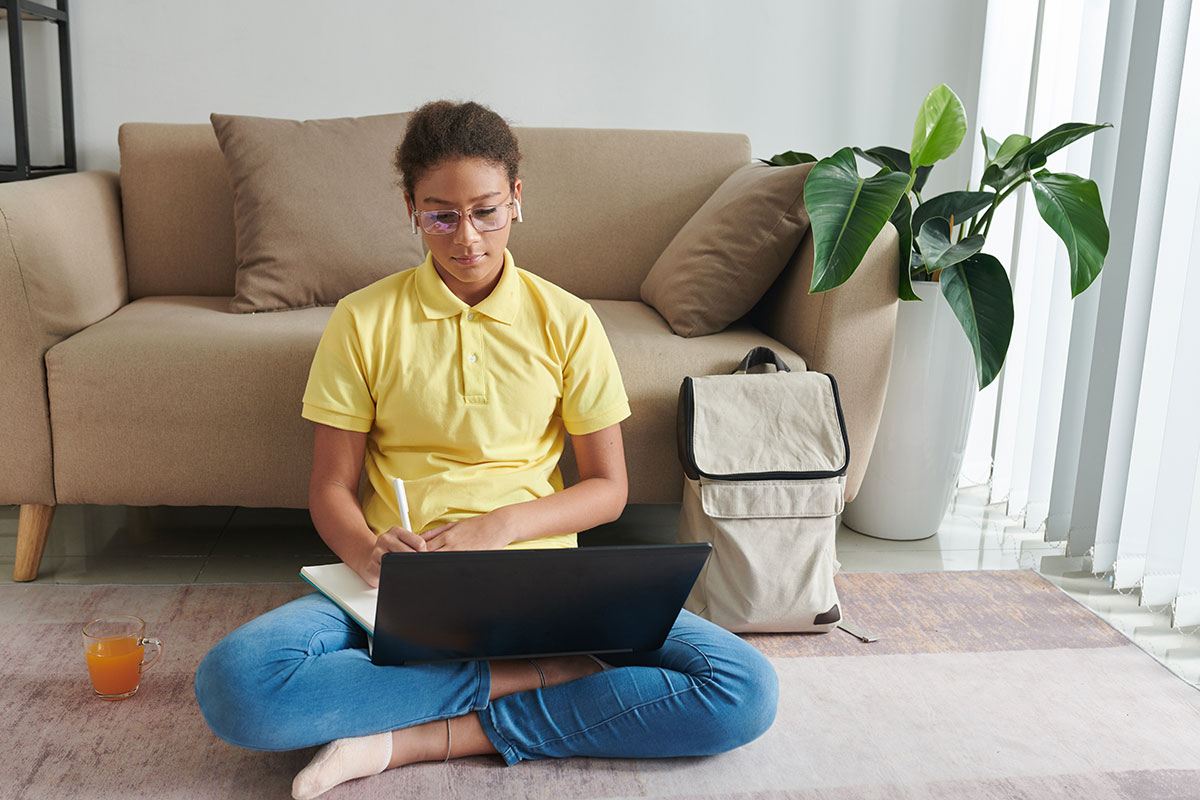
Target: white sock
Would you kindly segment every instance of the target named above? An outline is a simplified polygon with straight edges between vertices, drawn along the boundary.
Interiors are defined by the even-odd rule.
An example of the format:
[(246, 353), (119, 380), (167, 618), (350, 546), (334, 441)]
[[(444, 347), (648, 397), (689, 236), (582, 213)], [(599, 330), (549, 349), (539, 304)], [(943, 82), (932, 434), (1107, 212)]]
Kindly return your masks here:
[(327, 744), (318, 751), (309, 764), (293, 780), (292, 794), (295, 800), (309, 800), (348, 780), (377, 774), (385, 770), (390, 762), (392, 754), (392, 732), (384, 732), (361, 737), (339, 739)]

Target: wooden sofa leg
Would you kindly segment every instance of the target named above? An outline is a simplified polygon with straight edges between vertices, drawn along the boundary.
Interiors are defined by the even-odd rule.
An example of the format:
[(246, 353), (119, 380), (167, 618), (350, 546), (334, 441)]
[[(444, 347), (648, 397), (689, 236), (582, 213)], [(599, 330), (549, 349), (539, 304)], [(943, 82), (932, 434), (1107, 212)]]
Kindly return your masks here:
[(19, 582), (32, 581), (37, 575), (56, 506), (39, 504), (24, 504), (20, 506), (16, 554), (14, 568), (14, 580)]

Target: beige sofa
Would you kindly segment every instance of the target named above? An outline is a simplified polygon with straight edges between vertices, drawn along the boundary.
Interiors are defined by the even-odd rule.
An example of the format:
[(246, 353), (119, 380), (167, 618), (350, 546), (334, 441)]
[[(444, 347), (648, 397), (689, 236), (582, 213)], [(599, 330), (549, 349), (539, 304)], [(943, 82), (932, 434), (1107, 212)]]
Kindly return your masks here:
[[(210, 125), (126, 124), (120, 132), (121, 172), (88, 172), (0, 186), (0, 453), (0, 504), (21, 504), (15, 580), (35, 579), (56, 504), (213, 505), (304, 508), (311, 460), (311, 424), (300, 418), (300, 398), (315, 347), (331, 309), (327, 306), (252, 315), (228, 311), (236, 273), (231, 183)], [(631, 398), (632, 417), (623, 423), (632, 503), (678, 503), (683, 481), (675, 450), (675, 400), (683, 376), (728, 372), (753, 345), (773, 347), (795, 366), (833, 373), (838, 380), (852, 449), (846, 495), (857, 492), (875, 435), (887, 379), (896, 313), (896, 233), (889, 225), (873, 245), (867, 266), (834, 292), (809, 296), (813, 241), (808, 235), (763, 300), (741, 320), (719, 333), (691, 338), (678, 337), (658, 312), (638, 299), (642, 279), (682, 226), (729, 175), (750, 161), (750, 142), (742, 135), (648, 131), (518, 128), (524, 159), (525, 222), (515, 228), (510, 245), (520, 265), (589, 300), (605, 325)], [(574, 472), (569, 447), (562, 466), (568, 483)]]

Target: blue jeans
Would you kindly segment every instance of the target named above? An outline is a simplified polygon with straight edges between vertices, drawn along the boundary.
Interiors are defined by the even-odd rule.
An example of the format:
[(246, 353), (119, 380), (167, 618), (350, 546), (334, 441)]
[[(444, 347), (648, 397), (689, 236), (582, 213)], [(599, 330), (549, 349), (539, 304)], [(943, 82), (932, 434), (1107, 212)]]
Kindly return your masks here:
[(615, 668), (564, 684), (512, 694), (489, 702), (491, 676), (487, 661), (381, 667), (370, 663), (365, 633), (335, 604), (316, 592), (279, 607), (233, 631), (206, 655), (196, 673), (195, 690), (202, 713), (214, 733), (231, 744), (257, 750), (291, 750), (477, 712), (485, 734), (510, 766), (523, 759), (577, 756), (634, 758), (707, 755), (726, 751), (754, 740), (769, 728), (776, 714), (779, 681), (767, 658), (735, 635), (684, 610), (674, 624), (663, 647), (655, 651), (603, 656)]

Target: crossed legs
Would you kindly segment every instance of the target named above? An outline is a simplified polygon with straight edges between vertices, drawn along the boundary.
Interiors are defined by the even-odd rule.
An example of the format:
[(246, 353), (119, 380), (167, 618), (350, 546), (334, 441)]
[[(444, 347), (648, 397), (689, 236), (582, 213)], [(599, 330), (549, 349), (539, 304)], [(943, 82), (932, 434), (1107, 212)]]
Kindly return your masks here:
[[(217, 735), (235, 745), (262, 750), (285, 750), (360, 738), (376, 743), (369, 753), (367, 774), (418, 761), (487, 753), (499, 753), (509, 765), (523, 759), (582, 755), (606, 757), (651, 757), (721, 753), (758, 737), (774, 720), (778, 688), (775, 672), (764, 657), (737, 637), (684, 611), (658, 651), (604, 656), (614, 668), (603, 672), (588, 658), (538, 659), (547, 686), (530, 661), (507, 661), (377, 667), (367, 657), (365, 635), (322, 595), (310, 595), (271, 611), (230, 634), (207, 655), (196, 674), (196, 694), (207, 722)], [(334, 747), (326, 760), (349, 758), (349, 752)]]

